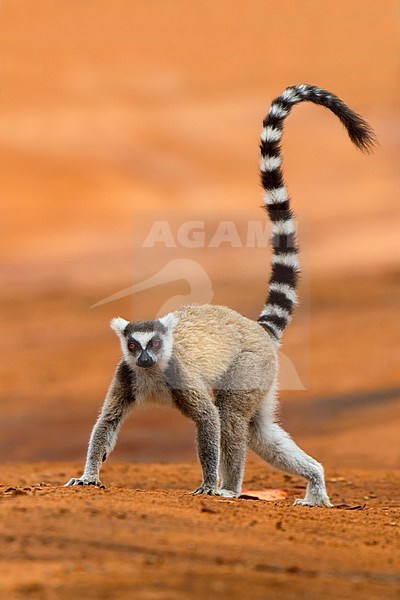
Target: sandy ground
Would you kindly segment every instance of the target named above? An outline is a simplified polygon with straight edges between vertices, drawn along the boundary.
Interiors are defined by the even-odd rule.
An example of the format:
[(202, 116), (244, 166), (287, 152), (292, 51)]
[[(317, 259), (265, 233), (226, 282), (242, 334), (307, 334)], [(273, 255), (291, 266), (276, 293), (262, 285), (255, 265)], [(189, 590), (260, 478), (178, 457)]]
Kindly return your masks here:
[[(237, 598), (399, 598), (400, 378), (398, 231), (398, 79), (397, 1), (350, 0), (297, 2), (289, 1), (152, 2), (57, 0), (11, 1), (1, 4), (0, 188), (2, 193), (0, 318), (2, 359), (0, 363), (0, 596), (10, 598), (123, 598), (166, 599), (219, 596)], [(243, 228), (247, 219), (262, 218), (258, 180), (258, 136), (266, 107), (287, 85), (306, 81), (330, 88), (368, 119), (381, 142), (372, 156), (364, 157), (351, 146), (341, 127), (328, 112), (305, 104), (293, 110), (284, 135), (284, 170), (299, 223), (304, 273), (300, 291), (301, 303), (283, 341), (281, 421), (299, 444), (325, 464), (329, 491), (337, 510), (293, 508), (292, 499), (303, 492), (303, 482), (276, 472), (250, 457), (244, 485), (253, 490), (277, 489), (287, 491), (287, 499), (276, 502), (190, 497), (199, 479), (191, 424), (176, 412), (160, 408), (134, 413), (124, 425), (115, 453), (104, 466), (103, 478), (108, 490), (68, 489), (59, 486), (81, 470), (90, 429), (118, 358), (118, 343), (106, 323), (117, 314), (133, 319), (154, 317), (167, 302), (202, 301), (202, 285), (192, 299), (186, 282), (176, 276), (162, 286), (91, 309), (97, 301), (155, 274), (169, 259), (188, 258), (202, 266), (212, 282), (213, 300), (256, 318), (263, 301), (270, 257), (263, 249), (158, 249), (136, 254), (135, 244), (155, 216), (173, 224), (186, 219), (206, 219), (211, 232), (223, 215)], [(303, 389), (294, 391), (292, 365)]]
[[(229, 500), (188, 495), (187, 490), (196, 487), (199, 468), (193, 464), (165, 465), (114, 465), (105, 467), (103, 480), (111, 486), (105, 490), (58, 487), (77, 467), (68, 463), (18, 465), (0, 470), (0, 504), (2, 515), (0, 526), (0, 591), (3, 598), (127, 598), (160, 599), (219, 597), (266, 599), (271, 598), (375, 598), (398, 598), (400, 582), (398, 555), (400, 516), (400, 499), (393, 497), (393, 488), (400, 485), (400, 472), (387, 470), (371, 471), (345, 469), (329, 473), (328, 484), (336, 509), (325, 509), (292, 507), (293, 499), (305, 492), (303, 482), (296, 478), (268, 472), (259, 464), (251, 461), (247, 468), (246, 485), (251, 490), (278, 488), (287, 492), (287, 499), (277, 502), (247, 499)], [(3, 484), (12, 480), (12, 487)]]

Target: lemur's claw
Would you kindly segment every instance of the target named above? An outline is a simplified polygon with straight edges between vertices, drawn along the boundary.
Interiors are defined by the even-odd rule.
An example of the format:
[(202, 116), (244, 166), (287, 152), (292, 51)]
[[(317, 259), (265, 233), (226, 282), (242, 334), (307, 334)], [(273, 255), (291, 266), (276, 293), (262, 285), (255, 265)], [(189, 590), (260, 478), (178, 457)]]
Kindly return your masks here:
[(68, 481), (65, 485), (65, 487), (74, 486), (93, 486), (97, 487), (101, 489), (105, 489), (105, 487), (100, 480), (90, 480), (84, 477), (80, 477), (82, 478), (73, 478)]
[(203, 485), (196, 489), (191, 495), (206, 495), (217, 496), (227, 498), (235, 498), (241, 495), (231, 490), (225, 489), (219, 489), (213, 486), (203, 484)]
[(217, 488), (213, 486), (203, 484), (198, 488), (194, 491), (193, 490), (192, 495), (216, 495), (217, 492)]
[(99, 481), (93, 482), (95, 481), (88, 481), (90, 482), (86, 485), (98, 487), (101, 489), (105, 489), (105, 485), (103, 484)]

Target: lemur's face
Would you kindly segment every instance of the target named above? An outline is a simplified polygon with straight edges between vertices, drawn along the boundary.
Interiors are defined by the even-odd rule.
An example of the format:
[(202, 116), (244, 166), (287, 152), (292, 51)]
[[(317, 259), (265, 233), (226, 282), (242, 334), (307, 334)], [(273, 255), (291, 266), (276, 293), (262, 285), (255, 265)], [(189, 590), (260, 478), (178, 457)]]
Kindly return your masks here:
[(171, 338), (171, 330), (161, 319), (153, 321), (129, 322), (119, 317), (111, 320), (111, 326), (118, 335), (121, 343), (123, 354), (128, 364), (146, 369), (153, 367), (157, 362), (160, 368), (165, 368), (171, 354), (172, 343)]
[(161, 335), (155, 332), (135, 332), (127, 335), (126, 337), (127, 349), (135, 361), (138, 367), (149, 368), (153, 366), (157, 361), (158, 357), (162, 351), (162, 340)]

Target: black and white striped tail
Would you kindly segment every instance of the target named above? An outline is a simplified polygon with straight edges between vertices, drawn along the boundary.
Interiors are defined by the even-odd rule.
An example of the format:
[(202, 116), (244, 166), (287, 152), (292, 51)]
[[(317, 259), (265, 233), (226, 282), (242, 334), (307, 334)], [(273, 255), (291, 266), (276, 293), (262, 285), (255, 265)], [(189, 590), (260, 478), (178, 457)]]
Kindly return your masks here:
[(264, 200), (265, 207), (272, 222), (272, 244), (273, 248), (272, 271), (269, 283), (268, 296), (264, 307), (258, 319), (259, 323), (279, 342), (285, 328), (290, 321), (294, 306), (297, 301), (296, 288), (300, 270), (298, 259), (298, 249), (296, 239), (296, 228), (293, 214), (290, 208), (290, 199), (284, 183), (281, 165), (281, 150), (280, 145), (284, 120), (289, 114), (293, 105), (303, 101), (309, 101), (327, 107), (341, 120), (354, 144), (363, 151), (370, 151), (375, 143), (374, 134), (368, 124), (335, 95), (321, 88), (305, 84), (286, 88), (281, 96), (273, 100), (268, 114), (264, 120), (261, 136), (261, 158), (260, 165), (262, 185), (265, 191)]

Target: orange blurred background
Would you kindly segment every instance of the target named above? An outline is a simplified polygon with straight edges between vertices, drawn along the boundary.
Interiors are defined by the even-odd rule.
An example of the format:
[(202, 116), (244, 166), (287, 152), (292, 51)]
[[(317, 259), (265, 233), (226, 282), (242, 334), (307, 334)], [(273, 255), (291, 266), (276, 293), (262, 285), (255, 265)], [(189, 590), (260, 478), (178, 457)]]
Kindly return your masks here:
[[(147, 254), (147, 264), (133, 264), (133, 236), (146, 209), (163, 215), (171, 210), (171, 220), (187, 211), (220, 211), (228, 217), (257, 208), (261, 202), (258, 172), (258, 135), (270, 101), (291, 84), (309, 82), (333, 91), (370, 122), (381, 142), (373, 155), (365, 157), (352, 146), (340, 124), (328, 111), (304, 104), (296, 107), (287, 123), (283, 145), (286, 178), (301, 225), (300, 238), (304, 248), (303, 308), (286, 333), (283, 351), (297, 364), (307, 354), (307, 390), (282, 393), (284, 426), (324, 463), (399, 467), (398, 434), (400, 419), (398, 386), (399, 226), (398, 193), (398, 2), (346, 1), (174, 1), (39, 0), (27, 3), (16, 0), (1, 3), (1, 49), (0, 182), (3, 197), (1, 247), (3, 284), (0, 296), (2, 333), (0, 452), (3, 461), (83, 459), (88, 436), (119, 355), (119, 346), (107, 323), (115, 314), (133, 319), (152, 318), (169, 296), (187, 293), (184, 282), (178, 281), (135, 295), (91, 310), (95, 302), (149, 275), (162, 254)], [(122, 431), (113, 460), (161, 461), (194, 458), (193, 427), (176, 412), (156, 408), (132, 414)], [(248, 266), (227, 251), (210, 254), (204, 253), (214, 283), (215, 299), (255, 318), (263, 304), (269, 263), (262, 250)]]

